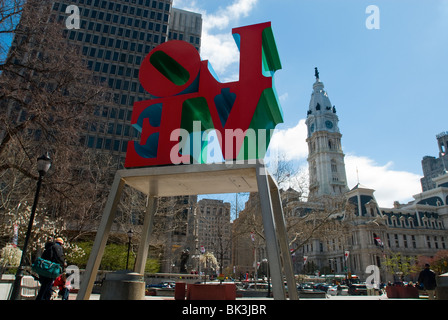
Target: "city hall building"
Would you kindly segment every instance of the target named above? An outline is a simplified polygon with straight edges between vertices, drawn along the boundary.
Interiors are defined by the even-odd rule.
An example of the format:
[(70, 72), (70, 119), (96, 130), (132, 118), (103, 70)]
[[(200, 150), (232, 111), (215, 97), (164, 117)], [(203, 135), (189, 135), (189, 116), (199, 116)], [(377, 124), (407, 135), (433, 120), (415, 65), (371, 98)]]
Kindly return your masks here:
[[(316, 68), (314, 83), (306, 119), (307, 131), (309, 178), (308, 202), (297, 201), (296, 190), (290, 189), (282, 192), (284, 213), (286, 221), (292, 217), (299, 216), (316, 225), (316, 219), (329, 218), (339, 231), (319, 233), (304, 242), (299, 240), (292, 243), (294, 270), (296, 274), (304, 273), (311, 274), (357, 275), (362, 281), (372, 273), (366, 273), (366, 268), (372, 265), (379, 266), (381, 281), (392, 281), (398, 278), (385, 265), (386, 258), (400, 253), (401, 257), (414, 259), (418, 256), (433, 256), (437, 251), (447, 249), (448, 243), (448, 175), (445, 163), (446, 158), (445, 151), (448, 147), (448, 133), (438, 134), (439, 158), (424, 156), (422, 164), (425, 177), (421, 179), (423, 192), (413, 195), (414, 200), (406, 204), (395, 202), (393, 208), (381, 208), (375, 198), (375, 190), (359, 183), (352, 188), (348, 187), (341, 140), (342, 136), (336, 109), (331, 103)], [(241, 270), (246, 269), (253, 270), (253, 244), (246, 235), (244, 246), (241, 239), (233, 239), (239, 248), (246, 248), (247, 253), (235, 252), (234, 258), (237, 265), (242, 264)], [(259, 205), (249, 200), (245, 210), (240, 213), (240, 217), (252, 214)], [(259, 245), (257, 251), (258, 261), (262, 261), (265, 256), (264, 245)], [(234, 226), (238, 226), (239, 222), (235, 221)], [(291, 241), (294, 235), (289, 235)]]
[(393, 208), (385, 208), (379, 207), (374, 194), (375, 190), (359, 184), (349, 190), (345, 171), (344, 156), (341, 146), (341, 134), (335, 109), (332, 105), (316, 70), (316, 76), (306, 121), (308, 132), (307, 140), (309, 153), (308, 159), (309, 169), (309, 202), (316, 203), (325, 196), (333, 196), (344, 195), (347, 204), (344, 211), (334, 217), (350, 225), (351, 234), (341, 234), (339, 238), (328, 241), (313, 239), (302, 251), (307, 263), (314, 263), (319, 270), (328, 265), (332, 272), (339, 274), (349, 273), (358, 275), (361, 279), (365, 279), (367, 266), (374, 265), (380, 267), (382, 280), (391, 279), (391, 274), (386, 272), (386, 268), (382, 268), (386, 257), (398, 252), (402, 256), (414, 258), (420, 255), (433, 256), (436, 252), (448, 248), (448, 233), (446, 228), (448, 224), (448, 174), (442, 169), (448, 133), (437, 135), (441, 159), (434, 160), (438, 165), (435, 170), (430, 171), (430, 178), (425, 167), (428, 156), (422, 162), (425, 176), (422, 180), (422, 193), (413, 195), (414, 200), (405, 205), (395, 202)]

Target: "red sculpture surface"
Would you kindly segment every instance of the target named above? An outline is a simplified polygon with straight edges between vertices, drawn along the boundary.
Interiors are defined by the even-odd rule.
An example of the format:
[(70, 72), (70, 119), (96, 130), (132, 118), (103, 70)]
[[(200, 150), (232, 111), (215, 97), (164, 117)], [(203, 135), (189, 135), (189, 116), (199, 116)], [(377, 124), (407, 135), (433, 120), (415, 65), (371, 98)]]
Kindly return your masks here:
[[(129, 141), (125, 164), (126, 168), (184, 163), (204, 163), (203, 150), (206, 146), (206, 142), (195, 138), (195, 134), (201, 134), (207, 130), (216, 129), (224, 160), (256, 158), (263, 157), (269, 143), (270, 134), (262, 136), (258, 135), (259, 130), (273, 130), (278, 123), (283, 122), (282, 114), (273, 85), (273, 73), (281, 67), (273, 36), (270, 22), (233, 29), (232, 32), (240, 50), (240, 62), (239, 81), (226, 83), (219, 82), (209, 69), (208, 60), (201, 61), (197, 50), (186, 42), (174, 40), (161, 44), (146, 56), (140, 68), (139, 79), (144, 89), (158, 98), (134, 103), (131, 124), (142, 133), (140, 143)], [(254, 131), (257, 139), (265, 139), (264, 144), (256, 143), (256, 153), (251, 155), (242, 147), (248, 140), (247, 133), (249, 129)], [(185, 132), (190, 136), (192, 145), (186, 147), (182, 142)]]

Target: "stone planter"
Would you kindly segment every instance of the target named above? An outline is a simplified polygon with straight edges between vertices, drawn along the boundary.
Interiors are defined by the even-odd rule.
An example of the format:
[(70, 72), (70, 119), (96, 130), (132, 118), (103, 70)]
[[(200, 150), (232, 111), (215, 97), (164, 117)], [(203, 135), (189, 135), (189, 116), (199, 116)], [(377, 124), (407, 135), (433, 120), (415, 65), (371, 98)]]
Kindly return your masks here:
[(236, 300), (236, 288), (235, 284), (188, 284), (187, 289), (187, 300)]
[(390, 298), (418, 298), (419, 296), (418, 289), (414, 287), (410, 287), (392, 286), (387, 286), (386, 289), (387, 297)]

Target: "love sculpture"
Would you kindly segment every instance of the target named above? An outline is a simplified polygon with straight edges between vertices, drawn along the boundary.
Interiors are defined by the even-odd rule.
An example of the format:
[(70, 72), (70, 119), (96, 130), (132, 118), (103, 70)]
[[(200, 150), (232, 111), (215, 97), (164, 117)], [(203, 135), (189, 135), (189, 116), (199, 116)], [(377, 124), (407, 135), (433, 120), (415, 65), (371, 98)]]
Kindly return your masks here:
[[(282, 114), (273, 85), (273, 75), (281, 66), (270, 23), (264, 23), (233, 29), (233, 34), (240, 51), (240, 65), (239, 82), (221, 83), (215, 78), (207, 61), (201, 61), (198, 52), (194, 47), (183, 41), (170, 41), (160, 45), (148, 54), (141, 65), (139, 77), (143, 88), (157, 98), (134, 103), (131, 124), (141, 133), (140, 142), (129, 141), (124, 169), (116, 171), (97, 233), (76, 299), (89, 299), (113, 223), (123, 189), (126, 185), (147, 195), (146, 209), (133, 273), (110, 274), (110, 282), (106, 276), (101, 299), (144, 299), (145, 283), (143, 276), (147, 259), (155, 214), (158, 209), (158, 198), (163, 197), (224, 193), (257, 192), (259, 197), (274, 299), (286, 299), (285, 278), (289, 288), (296, 288), (278, 184), (265, 168), (263, 159), (275, 126), (283, 121)], [(226, 163), (211, 164), (206, 162), (207, 134), (214, 129)], [(289, 290), (289, 299), (298, 299), (297, 290)], [(252, 163), (227, 163), (232, 160), (257, 160)], [(118, 286), (113, 291), (108, 285)], [(192, 165), (174, 166), (181, 163)], [(133, 281), (127, 281), (132, 276)]]
[(207, 60), (201, 61), (198, 51), (187, 42), (175, 40), (161, 44), (149, 53), (142, 62), (139, 75), (140, 82), (145, 91), (158, 98), (134, 103), (131, 125), (141, 133), (140, 143), (133, 141), (128, 142), (125, 168), (187, 163), (206, 163), (207, 134), (215, 129), (224, 160), (243, 160), (264, 158), (273, 130), (277, 124), (284, 121), (273, 84), (273, 75), (281, 66), (270, 22), (232, 29), (233, 36), (240, 51), (240, 60), (239, 81), (226, 83), (222, 83), (217, 80)]

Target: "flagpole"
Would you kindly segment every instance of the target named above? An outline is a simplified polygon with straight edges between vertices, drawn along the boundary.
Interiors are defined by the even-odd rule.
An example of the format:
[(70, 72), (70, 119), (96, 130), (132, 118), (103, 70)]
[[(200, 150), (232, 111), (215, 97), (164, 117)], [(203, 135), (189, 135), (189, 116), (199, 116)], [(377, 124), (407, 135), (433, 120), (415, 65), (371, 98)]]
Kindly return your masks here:
[(444, 169), (444, 173), (447, 173), (446, 165), (445, 164), (444, 157), (446, 153), (441, 153), (440, 159), (441, 159)]
[(346, 285), (348, 285), (348, 260), (350, 252), (348, 250), (344, 250), (344, 255), (345, 267), (346, 271), (345, 269), (346, 281)]

